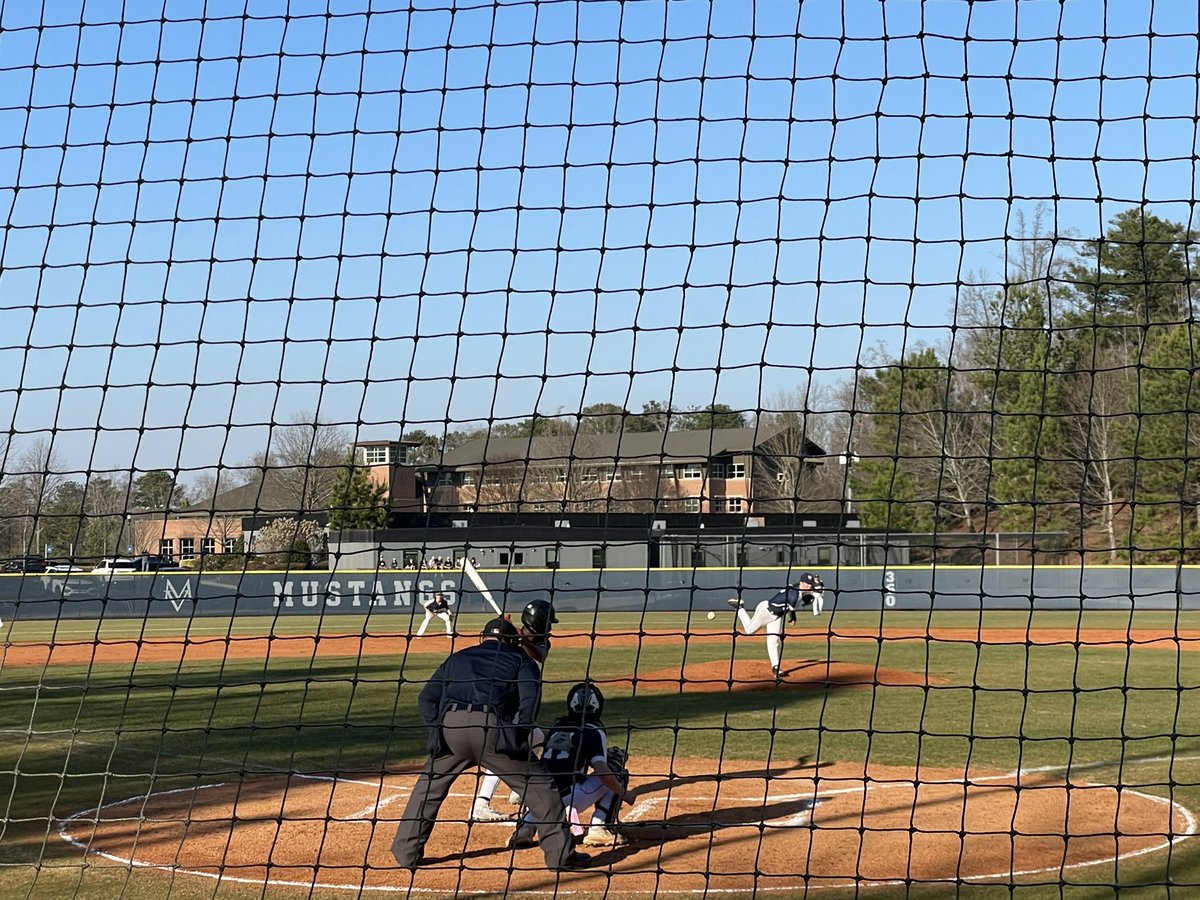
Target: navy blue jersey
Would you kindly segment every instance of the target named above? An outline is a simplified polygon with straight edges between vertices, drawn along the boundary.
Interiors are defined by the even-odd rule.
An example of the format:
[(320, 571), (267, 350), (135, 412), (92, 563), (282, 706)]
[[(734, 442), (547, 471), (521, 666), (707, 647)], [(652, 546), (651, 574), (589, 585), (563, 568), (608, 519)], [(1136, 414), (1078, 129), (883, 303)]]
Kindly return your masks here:
[(768, 601), (770, 611), (776, 615), (781, 617), (795, 610), (802, 601), (802, 592), (794, 587), (788, 587), (778, 593)]
[(607, 757), (607, 738), (602, 724), (598, 722), (580, 723), (579, 716), (569, 716), (558, 720), (546, 734), (542, 760), (553, 777), (560, 792), (568, 793), (574, 784), (584, 779), (593, 770), (596, 760), (605, 761)]

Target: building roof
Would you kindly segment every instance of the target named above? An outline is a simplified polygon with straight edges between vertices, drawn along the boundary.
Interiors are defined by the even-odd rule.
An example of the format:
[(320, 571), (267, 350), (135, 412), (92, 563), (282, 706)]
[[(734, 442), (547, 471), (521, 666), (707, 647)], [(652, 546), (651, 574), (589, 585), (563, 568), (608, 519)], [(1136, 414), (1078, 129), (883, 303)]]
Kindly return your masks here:
[[(294, 489), (287, 487), (276, 471), (268, 470), (262, 478), (257, 477), (249, 483), (217, 493), (210, 501), (198, 503), (189, 507), (169, 510), (169, 517), (205, 517), (213, 515), (261, 515), (273, 518), (281, 516), (296, 516), (298, 512)], [(163, 510), (138, 509), (130, 512), (142, 518), (152, 516), (161, 517), (165, 514)]]
[[(714, 456), (751, 453), (779, 432), (753, 428), (607, 434), (581, 434), (562, 436), (508, 438), (486, 437), (470, 441), (444, 455), (437, 467), (451, 468), (530, 461), (534, 463), (570, 459), (579, 462), (619, 462), (674, 463), (706, 460)], [(825, 456), (825, 451), (810, 440), (806, 440), (806, 456)]]

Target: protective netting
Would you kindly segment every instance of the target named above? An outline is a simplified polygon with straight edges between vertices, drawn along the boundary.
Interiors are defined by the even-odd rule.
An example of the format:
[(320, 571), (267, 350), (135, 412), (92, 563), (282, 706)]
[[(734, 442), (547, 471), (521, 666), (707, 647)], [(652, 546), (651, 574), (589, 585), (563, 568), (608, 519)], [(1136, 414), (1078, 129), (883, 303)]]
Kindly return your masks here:
[[(1093, 896), (1139, 884), (1148, 896), (1187, 895), (1200, 884), (1196, 593), (1200, 590), (1200, 431), (1194, 288), (1200, 24), (1195, 4), (1138, 2), (469, 2), (444, 5), (363, 0), (0, 0), (0, 846), (3, 896), (253, 896), (315, 893), (857, 896), (869, 891), (965, 896)], [(511, 796), (465, 759), (465, 744), (513, 715), (492, 655), (465, 677), (439, 668), (499, 613), (527, 630), (520, 651), (540, 659), (545, 764), (557, 768), (589, 868), (556, 874), (544, 795)], [(430, 746), (439, 771), (459, 771), (414, 872), (396, 830), (415, 816)], [(605, 736), (580, 724), (576, 684), (602, 691)], [(549, 656), (532, 624), (555, 610)], [(542, 815), (541, 851), (515, 819)], [(500, 729), (521, 757), (526, 734)]]

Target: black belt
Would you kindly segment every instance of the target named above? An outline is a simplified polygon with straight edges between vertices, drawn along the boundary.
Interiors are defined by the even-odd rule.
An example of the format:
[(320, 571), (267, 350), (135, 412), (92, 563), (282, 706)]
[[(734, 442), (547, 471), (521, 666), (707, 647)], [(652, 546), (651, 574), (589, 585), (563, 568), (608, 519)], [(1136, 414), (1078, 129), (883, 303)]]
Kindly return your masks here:
[(458, 711), (469, 712), (496, 712), (495, 707), (489, 704), (465, 703), (458, 703), (456, 702), (445, 705), (444, 712)]

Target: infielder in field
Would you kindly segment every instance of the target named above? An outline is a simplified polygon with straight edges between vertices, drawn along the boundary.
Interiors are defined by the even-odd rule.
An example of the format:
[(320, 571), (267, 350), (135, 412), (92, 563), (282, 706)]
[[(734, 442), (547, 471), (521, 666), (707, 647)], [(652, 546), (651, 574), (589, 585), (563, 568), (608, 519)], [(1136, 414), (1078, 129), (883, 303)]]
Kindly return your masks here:
[(785, 588), (769, 599), (758, 604), (753, 615), (748, 614), (740, 597), (730, 598), (728, 603), (736, 608), (738, 618), (746, 635), (753, 634), (765, 626), (767, 651), (773, 673), (778, 678), (781, 673), (782, 638), (785, 617), (791, 622), (796, 622), (796, 606), (803, 605), (811, 608), (813, 615), (819, 615), (824, 607), (824, 583), (817, 575), (805, 572), (796, 583)]
[[(584, 682), (573, 686), (567, 694), (567, 713), (555, 721), (546, 734), (541, 759), (554, 778), (568, 812), (573, 811), (581, 823), (590, 810), (590, 823), (583, 837), (583, 845), (612, 847), (627, 844), (627, 838), (612, 830), (621, 802), (633, 804), (638, 792), (628, 787), (625, 751), (608, 746), (606, 731), (600, 718), (604, 705), (604, 696), (597, 685)], [(509, 842), (510, 847), (533, 846), (536, 821), (532, 812), (527, 812), (517, 826)]]
[[(533, 600), (526, 604), (521, 614), (520, 645), (525, 654), (540, 667), (544, 664), (550, 650), (550, 634), (553, 624), (558, 622), (551, 603), (545, 600)], [(513, 816), (493, 807), (492, 801), (500, 782), (499, 776), (486, 771), (480, 782), (470, 817), (472, 821), (483, 822), (512, 821)], [(533, 742), (536, 748), (540, 734), (535, 733)], [(520, 803), (520, 796), (514, 794), (513, 803)]]
[(445, 625), (445, 633), (449, 636), (453, 636), (453, 629), (449, 609), (449, 603), (445, 596), (442, 592), (436, 592), (422, 603), (425, 613), (425, 618), (417, 632), (418, 637), (423, 636), (428, 626), (434, 617), (442, 619)]

